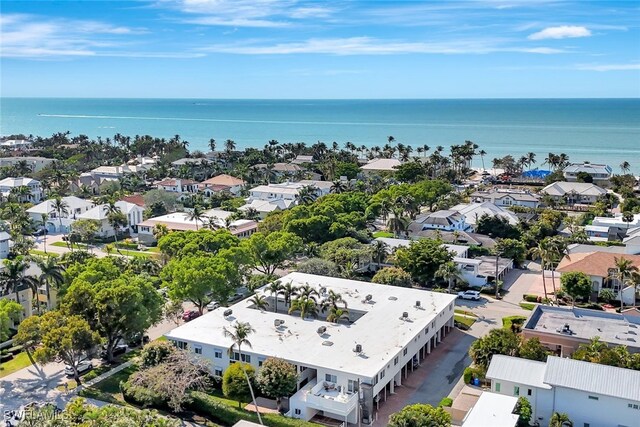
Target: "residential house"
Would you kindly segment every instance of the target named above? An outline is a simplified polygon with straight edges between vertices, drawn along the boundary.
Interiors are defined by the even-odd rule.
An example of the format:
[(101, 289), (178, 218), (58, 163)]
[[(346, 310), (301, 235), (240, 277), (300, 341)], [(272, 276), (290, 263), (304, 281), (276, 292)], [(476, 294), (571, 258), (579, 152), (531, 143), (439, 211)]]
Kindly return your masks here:
[(24, 202), (39, 203), (43, 197), (43, 193), (40, 181), (31, 178), (23, 177), (13, 178), (9, 177), (4, 179), (0, 180), (0, 194), (3, 199), (7, 199), (12, 193), (12, 190), (15, 190), (21, 187), (25, 187), (29, 189), (29, 193), (24, 195), (16, 196), (20, 202)]
[(494, 355), (486, 375), (491, 381), (492, 392), (515, 397), (525, 396), (531, 404), (533, 415), (531, 421), (543, 426), (548, 425), (553, 413), (566, 413), (574, 426), (589, 427), (630, 427), (638, 425), (640, 406), (640, 371), (552, 356), (548, 356), (546, 362), (541, 362), (501, 355)]
[(222, 192), (227, 192), (236, 196), (240, 194), (245, 184), (244, 180), (225, 174), (221, 174), (206, 180), (202, 182), (198, 185), (199, 191), (207, 197), (210, 197), (214, 194)]
[(414, 219), (407, 229), (411, 232), (416, 232), (424, 230), (437, 230), (454, 232), (455, 231), (471, 231), (473, 227), (466, 223), (465, 217), (460, 212), (453, 210), (441, 210), (431, 213), (418, 215), (415, 220)]
[(600, 341), (612, 346), (624, 345), (632, 353), (640, 352), (640, 342), (637, 341), (636, 332), (640, 332), (640, 316), (630, 315), (596, 310), (538, 305), (524, 324), (522, 331), (523, 336), (527, 338), (536, 338), (557, 355), (563, 357), (568, 357), (576, 351), (581, 344), (587, 344), (595, 337), (599, 337)]
[(519, 220), (516, 214), (508, 210), (498, 206), (490, 202), (482, 202), (478, 203), (459, 204), (449, 209), (458, 212), (464, 216), (465, 223), (475, 230), (480, 219), (484, 216), (505, 218), (509, 224), (514, 226), (518, 224)]
[(153, 233), (155, 225), (161, 224), (165, 226), (171, 231), (193, 231), (204, 228), (214, 228), (212, 229), (227, 228), (234, 235), (240, 238), (248, 237), (252, 234), (257, 231), (258, 222), (245, 219), (230, 221), (229, 218), (232, 214), (232, 212), (216, 209), (211, 209), (204, 213), (205, 219), (197, 222), (193, 219), (189, 219), (189, 213), (185, 212), (177, 212), (148, 219), (138, 224), (138, 240), (145, 245), (152, 245), (157, 242)]
[(0, 148), (7, 150), (23, 150), (27, 149), (31, 147), (34, 141), (27, 140), (23, 140), (9, 139), (0, 141)]
[(484, 391), (463, 419), (461, 427), (516, 427), (518, 424), (519, 415), (514, 413), (518, 398), (514, 396), (509, 396), (501, 394), (488, 392)]
[(532, 208), (538, 208), (540, 201), (540, 196), (525, 189), (492, 187), (485, 190), (479, 190), (472, 193), (470, 197), (473, 202), (490, 202), (501, 207), (505, 207), (518, 206)]
[(563, 175), (566, 181), (573, 182), (578, 181), (578, 176), (581, 174), (589, 174), (593, 180), (593, 183), (606, 187), (609, 183), (610, 179), (613, 175), (612, 169), (609, 165), (588, 163), (588, 162), (582, 163), (573, 163), (563, 169)]
[(640, 214), (631, 215), (630, 221), (625, 221), (625, 216), (622, 214), (616, 214), (612, 217), (595, 217), (590, 224), (585, 227), (585, 231), (592, 241), (621, 241), (626, 237), (629, 231), (640, 227)]
[(636, 266), (640, 268), (640, 255), (625, 255), (607, 252), (597, 251), (592, 252), (576, 253), (565, 256), (558, 265), (556, 269), (559, 273), (574, 272), (582, 272), (589, 276), (591, 280), (594, 297), (601, 289), (611, 289), (619, 299), (621, 295), (625, 304), (630, 305), (635, 304), (635, 289), (631, 286), (621, 286), (620, 280), (615, 277), (617, 271), (615, 263), (616, 259), (624, 258), (629, 260)]
[(293, 164), (302, 165), (306, 164), (310, 164), (314, 162), (313, 157), (312, 155), (297, 155), (295, 159), (291, 161)]
[(172, 193), (178, 194), (180, 198), (186, 195), (198, 193), (199, 189), (199, 183), (195, 180), (175, 178), (168, 178), (161, 181), (154, 183), (157, 189), (166, 191)]
[[(379, 285), (339, 278), (320, 276), (293, 272), (279, 279), (280, 283), (290, 283), (295, 286), (311, 286), (324, 299), (332, 291), (341, 295), (349, 309), (349, 320), (327, 322), (326, 313), (319, 312), (317, 319), (301, 318), (298, 313), (289, 314), (289, 308), (280, 295), (273, 296), (265, 286), (255, 291), (258, 297), (264, 297), (269, 303), (269, 310), (259, 310), (249, 298), (228, 307), (220, 307), (165, 334), (170, 342), (208, 361), (213, 374), (220, 376), (230, 365), (242, 359), (258, 371), (268, 357), (277, 357), (294, 364), (299, 375), (296, 390), (288, 398), (288, 416), (313, 421), (330, 418), (336, 423), (369, 424), (375, 419), (377, 411), (411, 373), (417, 365), (423, 362), (453, 327), (455, 295), (413, 289)], [(251, 337), (252, 347), (244, 349), (242, 358), (238, 352), (226, 352), (233, 342), (223, 333), (237, 319), (250, 323), (255, 332)]]
[[(108, 217), (109, 212), (107, 204), (98, 205), (87, 211), (79, 215), (76, 219), (81, 219), (94, 220), (99, 222), (100, 226), (97, 234), (104, 238), (113, 237), (116, 231), (110, 223)], [(125, 216), (127, 220), (127, 224), (118, 230), (130, 234), (137, 232), (137, 226), (143, 219), (144, 209), (136, 204), (123, 201), (116, 201), (115, 205)]]
[(457, 231), (453, 232), (430, 229), (424, 230), (420, 230), (418, 225), (418, 231), (413, 231), (410, 226), (409, 237), (416, 239), (420, 238), (439, 239), (446, 243), (470, 246), (480, 246), (488, 248), (493, 248), (495, 245), (495, 240), (488, 236), (481, 234), (462, 231)]
[(33, 172), (37, 172), (43, 169), (55, 161), (55, 159), (53, 159), (35, 156), (22, 156), (18, 157), (12, 156), (14, 157), (0, 157), (0, 167), (10, 167), (22, 162), (26, 162)]
[(49, 199), (38, 204), (28, 209), (27, 212), (32, 220), (36, 223), (41, 223), (43, 214), (48, 215), (48, 220), (45, 226), (49, 233), (60, 232), (64, 233), (69, 231), (72, 223), (82, 214), (95, 207), (95, 203), (89, 200), (85, 200), (74, 196), (68, 196), (61, 198), (67, 207), (67, 213), (62, 212), (60, 215), (54, 209), (54, 203), (55, 199)]
[(10, 234), (4, 231), (0, 231), (0, 259), (5, 259), (8, 257), (10, 250), (10, 241), (11, 237)]
[(184, 158), (174, 161), (171, 163), (173, 167), (178, 167), (188, 165), (201, 165), (201, 166), (209, 164), (209, 160), (206, 158)]
[(640, 227), (633, 229), (629, 230), (626, 237), (622, 240), (625, 246), (625, 252), (628, 254), (640, 254)]
[(379, 158), (371, 160), (359, 168), (366, 174), (375, 174), (385, 172), (389, 173), (391, 172), (395, 172), (402, 163), (400, 160), (393, 158)]
[(327, 181), (302, 180), (298, 182), (287, 182), (279, 184), (260, 185), (249, 190), (249, 196), (246, 200), (247, 203), (238, 209), (245, 211), (249, 209), (256, 209), (262, 219), (270, 212), (277, 210), (284, 210), (296, 205), (298, 202), (298, 195), (301, 188), (311, 186), (317, 189), (316, 195), (319, 197), (330, 193), (332, 183)]
[(543, 188), (540, 192), (547, 195), (557, 202), (565, 202), (569, 205), (578, 204), (594, 204), (599, 198), (607, 193), (604, 189), (594, 184), (577, 182), (566, 182), (560, 181), (551, 184)]

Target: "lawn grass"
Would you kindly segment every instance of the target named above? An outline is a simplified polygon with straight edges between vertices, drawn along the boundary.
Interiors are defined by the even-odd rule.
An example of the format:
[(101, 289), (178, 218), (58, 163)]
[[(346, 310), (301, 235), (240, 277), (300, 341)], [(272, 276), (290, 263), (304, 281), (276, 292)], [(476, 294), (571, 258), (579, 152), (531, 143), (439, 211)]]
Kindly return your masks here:
[(0, 364), (0, 378), (6, 376), (26, 367), (31, 366), (32, 364), (26, 352), (21, 352), (12, 359), (4, 363)]
[(476, 322), (476, 318), (467, 317), (459, 315), (454, 315), (454, 320), (459, 323), (463, 324), (468, 327), (470, 327)]
[(477, 315), (472, 312), (466, 310), (460, 309), (454, 309), (455, 314), (459, 314), (472, 317), (477, 317)]
[(134, 365), (132, 365), (104, 379), (91, 387), (86, 388), (80, 391), (78, 395), (85, 397), (92, 398), (111, 403), (130, 406), (125, 400), (120, 390), (120, 382), (128, 379), (130, 375), (137, 371), (138, 368)]
[(522, 325), (526, 319), (526, 317), (522, 316), (510, 316), (502, 318), (503, 328), (507, 329), (511, 329), (513, 323), (519, 324)]
[(32, 255), (47, 256), (57, 256), (57, 254), (53, 254), (55, 253), (41, 251), (41, 250), (32, 249), (28, 252)]
[(373, 232), (373, 237), (376, 238), (382, 237), (383, 238), (392, 238), (394, 237), (394, 233), (383, 231), (378, 231), (374, 233)]
[(531, 311), (534, 310), (535, 306), (535, 304), (531, 303), (525, 303), (521, 302), (520, 304), (519, 302), (520, 307), (524, 308), (523, 309)]
[[(67, 242), (62, 241), (58, 241), (50, 244), (48, 245), (52, 246), (68, 248)], [(74, 249), (83, 250), (88, 248), (88, 245), (79, 243), (73, 243), (72, 246)]]
[(135, 251), (123, 249), (120, 249), (118, 253), (118, 251), (114, 249), (111, 253), (113, 255), (120, 254), (126, 256), (142, 258), (150, 258), (154, 255), (152, 254), (147, 252), (139, 251)]
[(160, 253), (160, 249), (156, 246), (157, 247), (152, 247), (148, 248), (148, 252), (156, 253)]

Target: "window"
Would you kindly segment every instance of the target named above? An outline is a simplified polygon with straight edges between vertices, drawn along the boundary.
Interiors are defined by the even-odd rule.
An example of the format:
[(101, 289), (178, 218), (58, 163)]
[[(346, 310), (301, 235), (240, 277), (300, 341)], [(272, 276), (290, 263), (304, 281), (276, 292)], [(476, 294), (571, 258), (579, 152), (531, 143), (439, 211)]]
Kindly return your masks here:
[(597, 400), (595, 401), (599, 400), (599, 397), (595, 396), (593, 396), (589, 395), (588, 398), (588, 399), (593, 400)]
[[(246, 354), (242, 354), (242, 360), (246, 363), (251, 363), (251, 356)], [(234, 352), (232, 359), (234, 361), (240, 361), (240, 355), (238, 352)]]
[(303, 372), (308, 369), (306, 366), (302, 366), (302, 364), (299, 369), (300, 372)]
[(495, 390), (496, 392), (500, 392), (501, 386), (501, 384), (499, 383), (495, 383)]
[(202, 347), (200, 346), (194, 346), (194, 350), (193, 348), (195, 354), (202, 354)]
[(406, 347), (403, 351), (403, 356), (406, 356), (407, 354), (408, 349)]
[(425, 334), (428, 334), (429, 330), (429, 328), (428, 326), (425, 330)]
[(583, 423), (583, 427), (590, 427), (590, 423)]
[(337, 383), (337, 376), (335, 375), (329, 374), (325, 374), (325, 381), (333, 383)]
[(379, 377), (381, 381), (384, 377), (385, 375), (385, 371), (384, 369), (380, 372)]
[(514, 396), (519, 396), (520, 394), (519, 386), (514, 386)]
[(216, 376), (220, 377), (224, 374), (223, 373), (222, 369), (216, 368), (215, 367), (214, 374)]
[(355, 380), (348, 380), (348, 384), (347, 391), (350, 393), (355, 393), (357, 390), (357, 381)]
[(296, 408), (294, 411), (295, 415), (301, 415), (301, 410)]
[(222, 350), (218, 349), (214, 349), (214, 357), (217, 358), (222, 358)]
[(263, 362), (267, 359), (263, 357), (259, 357), (258, 360), (258, 366), (262, 368)]
[(398, 364), (398, 360), (399, 358), (397, 355), (394, 359), (394, 366)]
[(634, 404), (630, 403), (628, 404), (628, 408), (632, 409), (636, 409), (636, 410), (640, 409), (640, 406), (638, 404)]
[(527, 389), (527, 394), (528, 396), (532, 396), (532, 389)]
[(186, 350), (187, 346), (187, 343), (182, 341), (176, 341), (176, 345), (179, 349), (184, 350)]

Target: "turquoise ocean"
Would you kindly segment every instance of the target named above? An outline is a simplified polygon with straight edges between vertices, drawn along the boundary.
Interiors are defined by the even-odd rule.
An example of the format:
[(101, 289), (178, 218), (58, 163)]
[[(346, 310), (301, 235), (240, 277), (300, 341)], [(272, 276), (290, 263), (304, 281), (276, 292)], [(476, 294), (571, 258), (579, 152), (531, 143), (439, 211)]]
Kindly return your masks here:
[[(350, 141), (359, 146), (383, 146), (391, 134), (398, 142), (416, 147), (427, 143), (431, 148), (472, 141), (486, 151), (485, 166), (490, 167), (492, 158), (511, 154), (516, 158), (528, 152), (536, 152), (539, 165), (549, 152), (568, 154), (571, 160), (610, 164), (618, 173), (622, 161), (628, 161), (635, 173), (640, 173), (640, 99), (549, 99), (407, 100), (228, 100), (186, 99), (82, 99), (60, 98), (0, 98), (0, 135), (20, 133), (47, 136), (57, 132), (70, 131), (72, 135), (84, 134), (90, 137), (111, 137), (117, 133), (133, 136), (145, 134), (168, 138), (177, 134), (190, 142), (189, 149), (206, 151), (209, 138), (215, 138), (221, 148), (223, 140), (234, 139), (238, 148), (261, 147), (272, 138), (282, 142), (304, 142), (310, 145), (318, 141), (343, 143)], [(473, 166), (481, 166), (481, 159), (476, 158)]]

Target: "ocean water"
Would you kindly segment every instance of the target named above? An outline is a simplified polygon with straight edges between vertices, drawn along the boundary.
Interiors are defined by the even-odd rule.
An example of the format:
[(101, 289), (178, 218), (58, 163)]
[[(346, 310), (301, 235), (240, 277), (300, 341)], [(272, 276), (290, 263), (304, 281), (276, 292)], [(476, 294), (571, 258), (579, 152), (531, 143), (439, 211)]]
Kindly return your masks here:
[[(492, 158), (511, 154), (516, 158), (528, 152), (536, 152), (539, 165), (549, 152), (568, 154), (572, 161), (587, 161), (609, 164), (618, 172), (620, 163), (627, 160), (635, 173), (640, 173), (640, 99), (513, 99), (461, 100), (248, 100), (138, 99), (0, 98), (0, 135), (19, 134), (49, 135), (69, 130), (73, 135), (112, 137), (116, 133), (127, 135), (145, 134), (168, 138), (178, 134), (190, 143), (189, 149), (207, 150), (209, 138), (215, 138), (221, 148), (223, 140), (234, 139), (238, 148), (261, 147), (272, 138), (282, 142), (305, 142), (310, 145), (318, 141), (344, 143), (349, 141), (359, 146), (383, 146), (391, 134), (399, 142), (417, 147), (426, 144), (432, 148), (473, 141), (486, 151), (485, 166), (490, 167)], [(481, 158), (476, 158), (473, 166), (481, 166)]]

